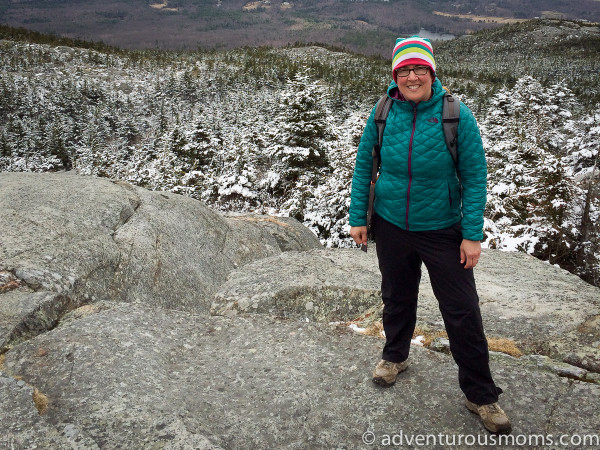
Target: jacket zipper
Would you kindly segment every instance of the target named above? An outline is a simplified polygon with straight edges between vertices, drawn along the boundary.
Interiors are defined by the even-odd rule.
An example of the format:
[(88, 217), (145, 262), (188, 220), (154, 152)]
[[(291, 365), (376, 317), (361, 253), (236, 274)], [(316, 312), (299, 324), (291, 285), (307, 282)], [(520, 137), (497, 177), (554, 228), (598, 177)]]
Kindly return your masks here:
[(413, 142), (416, 127), (416, 123), (417, 111), (416, 105), (413, 105), (413, 117), (412, 130), (409, 144), (408, 163), (408, 170), (409, 180), (407, 193), (406, 210), (406, 230), (409, 231), (409, 213), (410, 197), (410, 193), (412, 181), (412, 175), (411, 162)]

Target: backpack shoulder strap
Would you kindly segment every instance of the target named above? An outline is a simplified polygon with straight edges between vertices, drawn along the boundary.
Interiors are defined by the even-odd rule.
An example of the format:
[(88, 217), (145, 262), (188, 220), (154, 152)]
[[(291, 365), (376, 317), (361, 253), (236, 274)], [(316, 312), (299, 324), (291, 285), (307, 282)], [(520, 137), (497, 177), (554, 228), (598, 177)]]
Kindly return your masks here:
[(447, 88), (443, 100), (443, 108), (442, 123), (446, 144), (450, 152), (455, 165), (458, 163), (458, 154), (457, 150), (458, 142), (458, 128), (460, 116), (460, 101), (452, 96), (452, 95)]
[[(386, 122), (392, 103), (392, 99), (385, 93), (376, 104), (374, 118), (378, 134), (378, 142), (373, 146), (372, 155), (372, 169), (368, 203), (367, 218), (367, 229), (368, 235), (373, 238), (372, 227), (373, 208), (375, 195), (375, 184), (377, 180), (379, 170), (381, 163), (381, 149), (383, 137), (383, 133), (385, 128)], [(362, 248), (366, 253), (367, 250), (367, 246), (363, 245)]]
[(383, 134), (385, 128), (387, 117), (389, 113), (392, 103), (392, 99), (385, 93), (376, 104), (375, 114), (374, 118), (378, 133), (378, 145), (380, 150), (382, 144)]

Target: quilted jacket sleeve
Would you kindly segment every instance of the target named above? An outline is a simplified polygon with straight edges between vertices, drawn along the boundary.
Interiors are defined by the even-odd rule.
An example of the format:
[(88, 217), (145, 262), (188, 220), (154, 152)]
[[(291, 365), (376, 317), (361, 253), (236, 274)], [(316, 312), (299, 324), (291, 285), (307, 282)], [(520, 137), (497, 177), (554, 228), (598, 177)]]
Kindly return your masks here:
[(485, 154), (478, 126), (472, 113), (468, 107), (461, 103), (459, 128), (458, 157), (458, 169), (462, 186), (462, 226), (463, 238), (476, 241), (483, 239), (483, 217), (487, 196), (487, 168)]
[(375, 107), (373, 108), (367, 122), (361, 138), (357, 153), (355, 167), (352, 182), (350, 211), (349, 212), (349, 221), (351, 226), (367, 226), (367, 221), (368, 201), (372, 167), (372, 152), (373, 146), (377, 141), (377, 129), (374, 120)]

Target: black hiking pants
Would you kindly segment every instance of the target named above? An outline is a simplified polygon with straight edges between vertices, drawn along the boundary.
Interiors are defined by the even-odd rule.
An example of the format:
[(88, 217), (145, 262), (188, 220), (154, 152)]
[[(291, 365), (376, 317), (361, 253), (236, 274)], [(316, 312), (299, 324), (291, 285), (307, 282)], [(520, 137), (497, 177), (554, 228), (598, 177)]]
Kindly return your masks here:
[(382, 275), (383, 325), (386, 337), (382, 358), (392, 362), (400, 362), (407, 359), (416, 322), (417, 303), (422, 262), (426, 264), (433, 290), (438, 302), (450, 343), (452, 355), (459, 368), (459, 385), (468, 400), (477, 404), (487, 404), (496, 402), (502, 390), (496, 387), (490, 372), (487, 342), (485, 337), (473, 273), (473, 269), (465, 269), (460, 262), (460, 246), (463, 238), (460, 223), (446, 229), (431, 231), (406, 231), (374, 214), (373, 223), (379, 267)]

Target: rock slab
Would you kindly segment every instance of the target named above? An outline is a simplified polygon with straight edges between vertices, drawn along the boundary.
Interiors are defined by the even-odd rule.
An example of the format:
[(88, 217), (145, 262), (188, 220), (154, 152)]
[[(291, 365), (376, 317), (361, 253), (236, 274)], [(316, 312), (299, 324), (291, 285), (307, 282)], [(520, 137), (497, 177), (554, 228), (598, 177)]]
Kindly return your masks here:
[[(536, 354), (540, 353), (591, 372), (600, 373), (600, 289), (590, 285), (570, 273), (525, 254), (486, 249), (475, 272), (484, 326), (488, 337), (512, 339), (525, 353)], [(382, 306), (380, 288), (381, 279), (374, 247), (366, 254), (357, 249), (318, 249), (301, 252), (288, 252), (251, 263), (231, 272), (228, 279), (215, 294), (211, 310), (215, 314), (255, 313), (322, 321), (348, 321), (369, 314), (369, 321), (373, 316), (381, 318)], [(431, 331), (444, 330), (443, 321), (424, 265), (418, 303), (418, 325)]]
[(193, 199), (170, 193), (152, 192), (117, 181), (59, 173), (0, 173), (0, 182), (0, 287), (0, 352), (39, 331), (52, 328), (62, 314), (80, 305), (105, 300), (149, 304), (157, 307), (208, 312), (214, 294), (231, 271), (255, 260), (279, 254), (284, 251), (321, 248), (318, 238), (294, 219), (252, 215), (248, 216), (225, 217)]
[[(488, 437), (477, 418), (465, 409), (457, 381), (457, 370), (450, 355), (414, 346), (409, 369), (390, 390), (372, 384), (370, 372), (380, 357), (383, 340), (351, 333), (343, 321), (380, 314), (380, 280), (374, 251), (323, 249), (309, 231), (292, 219), (250, 215), (220, 215), (195, 200), (168, 193), (152, 192), (110, 180), (78, 177), (67, 174), (0, 174), (0, 249), (0, 448), (100, 449), (125, 448), (207, 449), (268, 448), (389, 448), (385, 437), (471, 436), (480, 442)], [(487, 334), (512, 338), (533, 351), (542, 350), (545, 356), (531, 355), (519, 359), (492, 353), (492, 373), (503, 390), (502, 404), (514, 422), (514, 436), (599, 436), (597, 370), (600, 333), (599, 290), (556, 268), (529, 257), (487, 250), (476, 273)], [(441, 318), (425, 272), (420, 295), (419, 320), (424, 326), (441, 327)], [(408, 448), (474, 448), (465, 444), (444, 444), (439, 442), (427, 445), (404, 443)], [(36, 391), (48, 397), (48, 409), (43, 415), (33, 402)], [(583, 448), (600, 447), (599, 441)]]
[[(465, 408), (457, 382), (457, 370), (450, 356), (414, 346), (410, 367), (391, 389), (383, 389), (371, 383), (371, 371), (379, 356), (383, 341), (372, 337), (364, 337), (331, 325), (257, 316), (215, 317), (122, 304), (65, 324), (16, 347), (6, 355), (5, 370), (48, 394), (50, 405), (34, 443), (54, 439), (58, 448), (67, 448), (74, 441), (87, 448), (277, 448), (286, 449), (345, 448), (367, 448), (362, 439), (367, 431), (376, 437), (374, 448), (384, 448), (385, 434), (431, 434), (487, 436), (478, 419)], [(501, 401), (514, 423), (514, 434), (557, 434), (597, 433), (600, 423), (597, 411), (600, 385), (561, 378), (511, 357), (494, 357), (491, 366), (497, 382), (505, 391)], [(26, 444), (29, 435), (18, 429), (19, 420), (2, 421), (2, 431)]]

